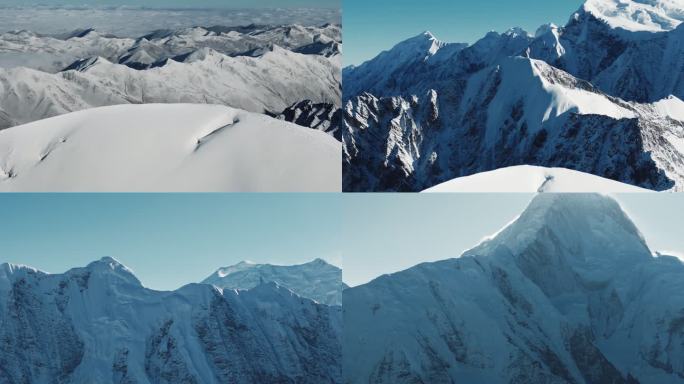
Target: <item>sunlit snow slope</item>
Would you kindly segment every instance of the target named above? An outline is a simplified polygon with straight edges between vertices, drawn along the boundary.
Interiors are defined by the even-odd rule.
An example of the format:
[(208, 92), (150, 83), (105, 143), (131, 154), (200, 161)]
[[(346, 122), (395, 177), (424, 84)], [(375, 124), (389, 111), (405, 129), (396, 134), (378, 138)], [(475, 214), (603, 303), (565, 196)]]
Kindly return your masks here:
[(430, 188), (423, 192), (469, 192), (476, 193), (499, 192), (503, 190), (510, 192), (568, 192), (572, 193), (583, 192), (617, 193), (630, 192), (647, 192), (648, 190), (582, 172), (561, 168), (550, 168), (524, 165), (508, 167), (455, 179)]
[(337, 191), (341, 189), (340, 144), (330, 136), (322, 132), (301, 127), (262, 115), (221, 106), (173, 104), (150, 104), (103, 107), (64, 115), (0, 131), (0, 190), (5, 191)]

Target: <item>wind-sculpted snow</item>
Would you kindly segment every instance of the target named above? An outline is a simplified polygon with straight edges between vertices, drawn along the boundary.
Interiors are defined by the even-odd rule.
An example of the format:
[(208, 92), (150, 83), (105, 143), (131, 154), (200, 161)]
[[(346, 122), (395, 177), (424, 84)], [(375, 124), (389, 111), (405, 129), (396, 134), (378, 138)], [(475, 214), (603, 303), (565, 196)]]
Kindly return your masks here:
[(541, 194), (536, 197), (518, 219), (498, 233), (456, 259), (422, 264), (405, 271), (381, 277), (368, 284), (346, 290), (344, 294), (344, 378), (346, 383), (450, 383), (454, 382), (521, 383), (533, 382), (560, 383), (684, 383), (681, 343), (684, 265), (677, 258), (652, 254), (638, 230), (614, 200), (605, 196), (574, 194)]
[(274, 282), (293, 291), (299, 295), (327, 305), (342, 305), (342, 270), (320, 259), (311, 262), (299, 265), (282, 266), (266, 264), (255, 264), (247, 262), (242, 262), (236, 265), (219, 269), (202, 282), (226, 289), (250, 289), (266, 282)]
[(54, 275), (3, 264), (0, 270), (0, 383), (76, 383), (89, 382), (108, 383), (241, 383), (270, 382), (295, 383), (341, 383), (341, 308), (317, 304), (273, 283), (242, 291), (222, 290), (203, 284), (190, 285), (173, 292), (159, 292), (144, 288), (129, 270), (111, 258), (104, 258), (85, 267)]
[(279, 114), (287, 108), (304, 100), (340, 106), (341, 57), (340, 53), (341, 31), (338, 25), (315, 27), (292, 25), (275, 27), (256, 26), (191, 28), (173, 31), (160, 30), (135, 39), (114, 37), (91, 30), (81, 31), (65, 38), (46, 36), (24, 31), (0, 34), (0, 67), (8, 67), (0, 70), (0, 129), (89, 108), (119, 104), (164, 103), (187, 103), (220, 104), (253, 112)]
[(72, 113), (0, 131), (0, 190), (9, 191), (268, 191), (337, 191), (341, 190), (340, 143), (325, 133), (292, 124), (263, 115), (215, 105), (161, 104), (111, 106)]
[(604, 21), (614, 28), (619, 28), (630, 31), (641, 31), (656, 32), (672, 30), (684, 21), (684, 3), (680, 0), (587, 0), (582, 9), (594, 15), (598, 18)]
[(451, 179), (515, 165), (532, 165), (567, 168), (654, 190), (681, 189), (684, 184), (684, 123), (677, 111), (684, 109), (684, 103), (680, 99), (671, 98), (655, 104), (630, 103), (601, 93), (591, 85), (541, 61), (518, 57), (501, 59), (497, 64), (473, 75), (458, 90), (446, 91), (443, 95), (432, 89), (422, 96), (381, 98), (366, 94), (346, 102), (343, 135), (344, 189), (352, 191), (419, 191)]

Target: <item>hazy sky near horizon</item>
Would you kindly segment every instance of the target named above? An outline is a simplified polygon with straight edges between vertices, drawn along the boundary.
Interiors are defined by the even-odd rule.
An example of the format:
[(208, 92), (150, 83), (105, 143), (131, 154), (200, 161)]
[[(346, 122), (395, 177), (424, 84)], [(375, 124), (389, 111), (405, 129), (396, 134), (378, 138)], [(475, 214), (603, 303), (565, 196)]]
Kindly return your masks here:
[(302, 7), (325, 8), (340, 8), (340, 0), (195, 0), (191, 1), (185, 0), (91, 0), (87, 1), (83, 0), (0, 0), (0, 6), (80, 6), (86, 7), (95, 6), (129, 6), (163, 8), (297, 8)]
[[(459, 257), (465, 251), (480, 243), (484, 238), (497, 232), (517, 217), (533, 198), (533, 194), (381, 194), (349, 195), (344, 204), (345, 209), (343, 253), (343, 275), (346, 283), (352, 286), (366, 283), (384, 274), (401, 271), (421, 263)], [(657, 251), (684, 258), (684, 239), (681, 235), (682, 222), (681, 215), (673, 215), (673, 212), (684, 212), (684, 194), (652, 194), (622, 194), (614, 196), (643, 234), (652, 251)]]
[(502, 32), (512, 27), (518, 26), (533, 34), (540, 25), (551, 22), (563, 26), (584, 1), (580, 0), (530, 0), (508, 1), (486, 0), (477, 1), (455, 0), (425, 0), (421, 1), (407, 0), (343, 0), (344, 49), (344, 65), (357, 65), (392, 47), (397, 43), (427, 30), (431, 31), (441, 41), (473, 43), (491, 30)]
[(298, 24), (307, 25), (321, 25), (327, 23), (339, 24), (341, 20), (340, 6), (322, 7), (330, 1), (316, 2), (318, 7), (299, 7), (294, 5), (310, 5), (314, 3), (310, 0), (279, 2), (281, 8), (267, 7), (275, 3), (271, 1), (257, 1), (253, 2), (206, 0), (191, 3), (193, 8), (179, 7), (186, 1), (154, 1), (134, 2), (148, 7), (111, 6), (111, 3), (122, 5), (127, 1), (114, 0), (105, 2), (91, 3), (91, 6), (69, 6), (53, 7), (49, 6), (29, 7), (19, 0), (20, 8), (6, 0), (0, 0), (0, 5), (4, 4), (5, 8), (0, 9), (0, 33), (15, 30), (26, 30), (46, 34), (58, 34), (70, 32), (79, 29), (94, 28), (100, 32), (109, 33), (124, 37), (137, 37), (158, 29), (176, 29), (199, 26), (236, 26), (253, 24), (268, 25)]
[(2, 215), (2, 228), (0, 232), (0, 262), (28, 265), (50, 273), (62, 273), (74, 267), (80, 267), (106, 256), (114, 257), (132, 270), (146, 287), (161, 290), (172, 290), (189, 283), (199, 282), (221, 267), (232, 265), (244, 260), (255, 262), (287, 265), (304, 263), (319, 257), (341, 267), (341, 255), (339, 245), (341, 203), (336, 194), (285, 194), (0, 194), (0, 211)]

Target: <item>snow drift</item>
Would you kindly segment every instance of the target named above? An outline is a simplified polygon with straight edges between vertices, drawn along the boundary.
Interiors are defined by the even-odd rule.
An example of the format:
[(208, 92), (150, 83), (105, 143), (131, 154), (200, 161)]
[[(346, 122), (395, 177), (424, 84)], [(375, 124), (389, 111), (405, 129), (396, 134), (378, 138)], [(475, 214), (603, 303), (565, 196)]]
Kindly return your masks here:
[(150, 104), (103, 107), (68, 114), (0, 131), (0, 190), (7, 191), (340, 191), (340, 144), (330, 136), (322, 132), (298, 126), (265, 116), (223, 106), (170, 104)]

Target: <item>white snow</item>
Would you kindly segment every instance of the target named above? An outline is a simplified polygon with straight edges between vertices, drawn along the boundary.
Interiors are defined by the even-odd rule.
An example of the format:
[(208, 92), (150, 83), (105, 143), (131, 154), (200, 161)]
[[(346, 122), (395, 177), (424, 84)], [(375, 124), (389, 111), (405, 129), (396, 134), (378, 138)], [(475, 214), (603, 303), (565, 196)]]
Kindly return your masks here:
[(669, 96), (668, 98), (660, 100), (652, 104), (658, 113), (665, 116), (668, 116), (676, 120), (684, 122), (684, 102), (678, 98), (674, 96)]
[(620, 28), (629, 31), (640, 31), (655, 32), (668, 31), (675, 28), (684, 21), (684, 0), (587, 0), (584, 4), (582, 10), (588, 12), (607, 23), (614, 28)]
[(0, 191), (341, 191), (341, 146), (335, 139), (322, 132), (298, 126), (265, 116), (223, 106), (179, 104), (148, 104), (144, 105), (125, 105), (97, 108), (64, 115), (0, 131)]
[(469, 176), (454, 179), (430, 188), (423, 192), (460, 192), (479, 193), (504, 192), (570, 192), (574, 193), (585, 192), (613, 193), (634, 192), (649, 192), (649, 190), (607, 179), (590, 174), (563, 168), (552, 168), (524, 165), (498, 169)]

